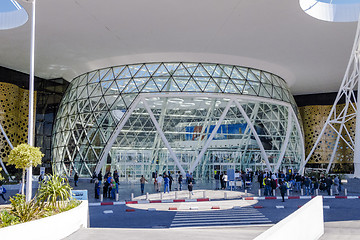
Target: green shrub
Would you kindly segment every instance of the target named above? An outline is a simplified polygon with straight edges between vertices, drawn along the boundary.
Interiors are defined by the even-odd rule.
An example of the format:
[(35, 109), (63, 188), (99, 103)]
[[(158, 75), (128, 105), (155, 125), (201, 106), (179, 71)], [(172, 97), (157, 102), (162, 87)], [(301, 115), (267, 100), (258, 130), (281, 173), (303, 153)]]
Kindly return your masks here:
[(5, 227), (17, 224), (18, 222), (19, 224), (19, 219), (15, 216), (6, 210), (4, 210), (0, 212), (0, 227)]
[(36, 200), (35, 198), (32, 199), (28, 202), (25, 201), (25, 196), (20, 194), (17, 194), (17, 195), (11, 198), (10, 199), (12, 208), (10, 212), (13, 215), (18, 219), (20, 223), (22, 223), (33, 220), (41, 218), (45, 216), (44, 203)]
[(67, 179), (57, 175), (48, 175), (48, 180), (44, 181), (40, 184), (40, 188), (39, 188), (37, 197), (40, 201), (45, 202), (46, 202), (50, 205), (55, 209), (59, 209), (63, 207), (71, 198), (71, 187), (68, 182)]

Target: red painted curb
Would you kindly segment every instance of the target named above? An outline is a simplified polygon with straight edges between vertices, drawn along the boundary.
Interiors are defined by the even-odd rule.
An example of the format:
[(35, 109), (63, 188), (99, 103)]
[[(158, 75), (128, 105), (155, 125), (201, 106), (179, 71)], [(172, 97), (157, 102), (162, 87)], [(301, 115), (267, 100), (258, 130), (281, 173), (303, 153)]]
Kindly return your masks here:
[(210, 209), (220, 209), (220, 207), (218, 206), (214, 206)]
[(209, 198), (201, 198), (196, 200), (199, 202), (204, 201), (209, 201)]
[(151, 200), (150, 203), (161, 203), (163, 201), (159, 200)]
[(335, 198), (342, 199), (347, 199), (347, 196), (335, 196)]
[(176, 199), (174, 200), (172, 201), (174, 202), (185, 202), (185, 199)]
[(113, 205), (113, 202), (101, 202), (101, 205)]
[(254, 200), (254, 197), (245, 197), (245, 200)]
[(300, 199), (300, 196), (288, 196), (288, 199)]
[(169, 207), (169, 210), (177, 210), (177, 207)]
[(265, 199), (278, 199), (275, 197), (265, 197)]
[(136, 210), (134, 209), (126, 209), (126, 212), (134, 212)]
[(301, 208), (302, 206), (303, 205), (299, 205), (298, 208)]
[(126, 204), (138, 204), (138, 201), (126, 201)]
[(254, 206), (254, 208), (258, 209), (263, 208), (263, 206)]

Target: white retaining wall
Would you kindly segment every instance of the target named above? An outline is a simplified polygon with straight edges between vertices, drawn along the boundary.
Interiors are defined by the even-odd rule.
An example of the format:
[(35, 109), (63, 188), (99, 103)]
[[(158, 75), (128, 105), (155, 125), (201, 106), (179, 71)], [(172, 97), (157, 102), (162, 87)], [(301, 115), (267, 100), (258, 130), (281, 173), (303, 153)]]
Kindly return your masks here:
[(20, 239), (33, 240), (55, 240), (62, 239), (70, 235), (76, 231), (81, 228), (87, 228), (89, 225), (89, 218), (88, 201), (82, 201), (82, 203), (77, 207), (68, 211), (44, 218), (25, 223), (15, 225), (3, 228), (0, 228), (0, 239), (3, 240)]
[(321, 196), (318, 196), (311, 200), (299, 209), (254, 239), (257, 240), (273, 240), (286, 239), (288, 238), (292, 240), (316, 240), (320, 238), (324, 233), (323, 201)]

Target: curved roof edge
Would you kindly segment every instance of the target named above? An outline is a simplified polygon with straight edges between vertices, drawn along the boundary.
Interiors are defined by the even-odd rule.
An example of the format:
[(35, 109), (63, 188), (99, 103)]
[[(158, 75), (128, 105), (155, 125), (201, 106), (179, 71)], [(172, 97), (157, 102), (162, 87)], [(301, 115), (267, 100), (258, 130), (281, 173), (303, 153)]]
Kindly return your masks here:
[(354, 22), (358, 21), (359, 17), (360, 9), (360, 1), (356, 0), (352, 1), (342, 1), (344, 2), (336, 1), (331, 1), (327, 2), (316, 0), (299, 0), (300, 5), (304, 12), (313, 17), (321, 20), (333, 22)]

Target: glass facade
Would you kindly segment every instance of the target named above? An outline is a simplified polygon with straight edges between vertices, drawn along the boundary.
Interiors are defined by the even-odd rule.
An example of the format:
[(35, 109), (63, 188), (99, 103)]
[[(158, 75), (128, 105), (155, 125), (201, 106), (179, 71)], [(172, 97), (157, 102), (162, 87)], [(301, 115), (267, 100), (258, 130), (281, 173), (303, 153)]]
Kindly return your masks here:
[(230, 169), (243, 170), (247, 168), (273, 170), (290, 168), (298, 169), (303, 158), (303, 138), (295, 102), (284, 80), (271, 73), (255, 69), (237, 66), (205, 63), (182, 63), (148, 63), (110, 67), (86, 73), (74, 79), (62, 99), (53, 130), (53, 170), (59, 174), (73, 175), (75, 171), (84, 176), (91, 176), (95, 170), (112, 171), (117, 169), (123, 180), (137, 179), (142, 175), (150, 177), (152, 172), (177, 171), (185, 172), (190, 170), (197, 179), (208, 179), (213, 177), (214, 171)]

